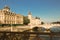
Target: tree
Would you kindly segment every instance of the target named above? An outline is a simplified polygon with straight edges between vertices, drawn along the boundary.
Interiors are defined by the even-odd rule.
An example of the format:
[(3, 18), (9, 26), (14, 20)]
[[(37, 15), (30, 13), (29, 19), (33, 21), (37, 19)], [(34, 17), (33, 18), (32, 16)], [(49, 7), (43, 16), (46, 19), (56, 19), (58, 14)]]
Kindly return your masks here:
[(58, 22), (52, 22), (52, 24), (60, 24), (60, 21), (56, 21)]
[(25, 25), (29, 25), (27, 24), (31, 22), (30, 21), (27, 16), (23, 16), (23, 24)]
[(36, 16), (35, 19), (40, 19), (40, 18)]
[(45, 22), (41, 22), (42, 26), (44, 23)]

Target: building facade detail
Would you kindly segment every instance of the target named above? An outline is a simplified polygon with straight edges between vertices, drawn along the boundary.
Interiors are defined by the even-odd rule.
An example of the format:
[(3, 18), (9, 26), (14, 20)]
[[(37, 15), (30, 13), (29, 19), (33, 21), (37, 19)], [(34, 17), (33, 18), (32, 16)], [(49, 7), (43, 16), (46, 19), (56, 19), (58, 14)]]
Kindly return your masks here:
[(32, 17), (32, 15), (30, 11), (28, 13), (28, 18), (30, 21), (29, 25), (33, 25), (37, 26), (41, 24), (41, 20), (37, 18)]
[(0, 24), (23, 24), (23, 16), (19, 14), (17, 14), (13, 12), (11, 12), (9, 7), (7, 6), (6, 6), (1, 10), (0, 11)]

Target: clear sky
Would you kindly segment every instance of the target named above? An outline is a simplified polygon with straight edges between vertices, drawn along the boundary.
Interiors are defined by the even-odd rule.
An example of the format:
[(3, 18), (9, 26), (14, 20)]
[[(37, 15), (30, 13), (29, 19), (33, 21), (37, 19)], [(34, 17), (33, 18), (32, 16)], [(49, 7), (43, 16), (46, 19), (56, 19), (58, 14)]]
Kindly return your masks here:
[(23, 15), (27, 15), (26, 16), (28, 15), (28, 10), (30, 10), (31, 11), (33, 16), (35, 17), (36, 16), (40, 17), (41, 19), (42, 20), (46, 22), (56, 21), (60, 21), (60, 0), (0, 0), (0, 9), (1, 9), (6, 5), (7, 5), (12, 9), (10, 10), (16, 13), (19, 13)]

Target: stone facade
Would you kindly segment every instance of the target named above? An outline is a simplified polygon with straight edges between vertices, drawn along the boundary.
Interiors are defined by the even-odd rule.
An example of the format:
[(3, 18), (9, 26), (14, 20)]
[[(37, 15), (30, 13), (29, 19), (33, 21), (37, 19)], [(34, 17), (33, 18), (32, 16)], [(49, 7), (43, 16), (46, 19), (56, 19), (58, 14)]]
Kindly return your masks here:
[(37, 26), (41, 24), (41, 20), (37, 18), (32, 17), (32, 15), (30, 11), (28, 13), (28, 18), (30, 21), (29, 25), (33, 25)]
[(0, 24), (23, 24), (23, 16), (19, 14), (17, 14), (13, 12), (11, 12), (9, 7), (7, 6), (6, 6), (1, 10), (0, 11)]
[(23, 24), (23, 16), (19, 14), (16, 14), (16, 24)]

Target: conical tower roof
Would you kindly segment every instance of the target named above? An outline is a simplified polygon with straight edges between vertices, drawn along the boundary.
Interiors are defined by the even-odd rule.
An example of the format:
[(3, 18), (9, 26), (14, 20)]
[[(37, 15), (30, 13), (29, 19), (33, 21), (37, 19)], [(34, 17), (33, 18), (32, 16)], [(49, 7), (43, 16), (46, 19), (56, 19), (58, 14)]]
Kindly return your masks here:
[(30, 10), (28, 13), (28, 15), (32, 15)]

